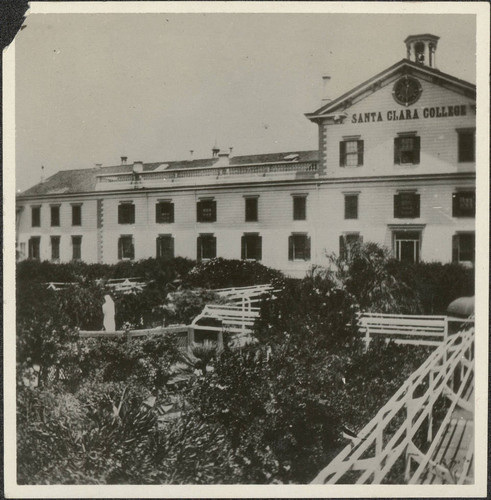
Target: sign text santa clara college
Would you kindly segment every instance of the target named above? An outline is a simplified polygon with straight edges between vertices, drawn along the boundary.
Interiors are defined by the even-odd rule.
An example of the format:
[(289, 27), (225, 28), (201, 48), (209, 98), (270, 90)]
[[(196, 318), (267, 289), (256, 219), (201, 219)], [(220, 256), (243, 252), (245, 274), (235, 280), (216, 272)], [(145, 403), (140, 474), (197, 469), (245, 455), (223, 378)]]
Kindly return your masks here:
[(351, 123), (363, 123), (389, 121), (410, 120), (432, 118), (443, 118), (463, 116), (467, 115), (468, 111), (475, 113), (475, 106), (459, 105), (451, 105), (449, 106), (442, 106), (419, 108), (408, 108), (396, 110), (389, 110), (385, 112), (379, 111), (359, 113), (355, 113), (351, 115)]

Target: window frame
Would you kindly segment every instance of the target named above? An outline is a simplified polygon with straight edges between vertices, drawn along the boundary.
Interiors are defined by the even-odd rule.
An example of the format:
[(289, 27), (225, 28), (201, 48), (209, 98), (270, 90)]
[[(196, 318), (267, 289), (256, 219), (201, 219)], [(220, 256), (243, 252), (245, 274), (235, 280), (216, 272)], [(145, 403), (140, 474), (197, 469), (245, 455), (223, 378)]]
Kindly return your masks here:
[[(359, 193), (344, 193), (344, 220), (357, 220), (359, 217)], [(349, 200), (355, 200), (354, 206), (349, 206)]]
[[(41, 237), (39, 236), (31, 236), (28, 241), (28, 258), (31, 259), (37, 260), (41, 261)], [(34, 248), (36, 248), (38, 252), (33, 252)], [(37, 256), (32, 254), (37, 253)], [(35, 246), (32, 244), (36, 244)]]
[[(455, 129), (458, 135), (457, 144), (457, 159), (458, 163), (475, 163), (476, 159), (476, 136), (475, 138), (476, 128), (464, 128), (462, 129)], [(465, 147), (463, 143), (465, 138), (470, 138), (471, 142), (470, 146)]]
[[(217, 240), (216, 236), (212, 233), (200, 233), (197, 239), (197, 259), (199, 262), (209, 260), (216, 258), (217, 254)], [(207, 242), (211, 245), (209, 249), (213, 255), (208, 256), (204, 256), (205, 244)]]
[[(343, 260), (348, 260), (351, 255), (351, 249), (353, 245), (358, 244), (362, 245), (363, 241), (363, 236), (359, 232), (353, 231), (351, 232), (345, 232), (340, 235), (339, 240), (339, 258)], [(348, 241), (351, 239), (353, 241)]]
[[(288, 260), (293, 262), (297, 261), (302, 261), (306, 262), (311, 260), (311, 237), (306, 233), (292, 233), (288, 239)], [(300, 246), (302, 245), (297, 245), (297, 241), (299, 238), (303, 238), (303, 247), (300, 252)], [(296, 256), (299, 252), (303, 255), (300, 257)]]
[[(293, 221), (303, 221), (307, 220), (307, 194), (292, 194), (293, 202)], [(298, 203), (303, 202), (300, 204)]]
[[(60, 258), (61, 237), (57, 235), (54, 235), (50, 237), (51, 258), (51, 261), (55, 262), (59, 262)], [(54, 250), (56, 249), (57, 251), (57, 255), (54, 255)], [(54, 242), (56, 242), (56, 245), (53, 245)]]
[[(456, 218), (475, 218), (476, 208), (476, 194), (475, 190), (467, 190), (462, 189), (452, 193), (452, 216)], [(466, 195), (470, 195), (470, 199), (472, 199), (473, 205), (470, 209), (463, 208), (460, 205), (461, 199)]]
[[(413, 219), (420, 218), (421, 209), (421, 205), (420, 194), (415, 191), (399, 191), (394, 195), (393, 202), (394, 219)], [(411, 213), (402, 213), (403, 207), (403, 199), (407, 196), (411, 196), (412, 200), (412, 204)]]
[[(398, 134), (398, 136), (394, 138), (394, 164), (404, 166), (417, 165), (420, 163), (421, 149), (421, 137), (416, 134), (416, 132), (406, 132)], [(403, 141), (408, 139), (412, 139), (412, 146), (411, 150), (402, 148)], [(403, 154), (411, 151), (411, 161), (403, 161)]]
[[(339, 166), (342, 167), (354, 168), (363, 166), (364, 160), (364, 141), (358, 137), (343, 137), (343, 140), (339, 142)], [(356, 151), (348, 151), (348, 145), (351, 143), (356, 143)], [(348, 159), (352, 157), (356, 159), (356, 163), (351, 164), (350, 165)]]
[[(196, 207), (197, 213), (197, 222), (202, 223), (211, 223), (216, 222), (217, 218), (217, 204), (215, 198), (205, 198), (197, 201)], [(205, 216), (205, 210), (210, 210), (209, 215)], [(210, 204), (210, 208), (206, 208), (206, 204)]]
[(31, 206), (31, 227), (41, 227), (41, 205), (33, 205), (35, 206)]
[[(174, 238), (172, 234), (159, 234), (156, 239), (156, 257), (165, 260), (171, 260), (175, 258), (175, 245)], [(162, 248), (161, 242), (166, 241), (170, 242), (169, 248), (167, 250), (169, 255), (165, 255)]]
[[(174, 218), (175, 214), (174, 203), (170, 200), (159, 200), (155, 205), (156, 210), (155, 215), (155, 222), (159, 224), (167, 224), (174, 223)], [(170, 209), (166, 212), (164, 212), (160, 209), (165, 206), (166, 206)]]
[[(73, 235), (71, 236), (72, 256), (72, 261), (78, 261), (82, 260), (82, 235)], [(78, 255), (76, 255), (76, 250), (78, 247)], [(77, 245), (74, 243), (78, 241)]]
[[(247, 260), (262, 261), (262, 236), (258, 233), (244, 233), (241, 238), (241, 260)], [(252, 242), (252, 248), (249, 247)]]
[(120, 202), (118, 206), (118, 224), (123, 225), (130, 225), (135, 224), (135, 203), (128, 201), (129, 202)]
[(82, 226), (82, 205), (81, 203), (77, 203), (75, 204), (71, 204), (72, 210), (72, 218), (71, 216), (72, 221), (72, 225), (73, 227), (77, 227)]
[[(245, 204), (245, 222), (258, 222), (258, 202), (259, 196), (244, 196)], [(252, 206), (250, 206), (251, 204), (252, 202)]]
[(50, 205), (50, 226), (53, 227), (60, 227), (61, 215), (61, 208), (60, 210), (61, 204), (56, 204), (58, 205)]
[[(118, 261), (130, 261), (135, 259), (135, 251), (134, 236), (130, 234), (121, 234), (118, 239)], [(125, 255), (125, 249), (124, 242), (129, 240), (130, 246), (129, 245), (130, 255), (128, 256)]]
[[(452, 262), (460, 263), (464, 265), (470, 263), (473, 267), (475, 264), (475, 231), (460, 231), (452, 235)], [(471, 237), (472, 245), (472, 257), (470, 260), (461, 258), (462, 249), (461, 248), (461, 244), (464, 237)]]

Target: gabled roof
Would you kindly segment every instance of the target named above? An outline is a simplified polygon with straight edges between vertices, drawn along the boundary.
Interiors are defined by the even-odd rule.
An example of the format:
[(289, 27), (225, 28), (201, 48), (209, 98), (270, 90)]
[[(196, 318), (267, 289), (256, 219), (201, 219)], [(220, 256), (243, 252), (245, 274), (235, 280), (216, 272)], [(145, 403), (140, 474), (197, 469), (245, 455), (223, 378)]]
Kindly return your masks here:
[(437, 85), (445, 85), (454, 91), (475, 99), (476, 95), (476, 86), (473, 84), (437, 70), (437, 69), (413, 62), (408, 59), (402, 59), (400, 61), (357, 86), (312, 113), (307, 113), (305, 116), (313, 121), (340, 110), (343, 110), (349, 107), (349, 102), (370, 89), (376, 90), (380, 84), (398, 73), (416, 75), (429, 78)]
[[(63, 170), (51, 176), (44, 181), (30, 188), (18, 195), (19, 199), (26, 197), (48, 195), (86, 193), (95, 191), (96, 184), (98, 175), (131, 173), (133, 168), (132, 164), (72, 170)], [(230, 158), (229, 166), (266, 163), (317, 161), (319, 156), (317, 149), (308, 151), (292, 151), (277, 153), (237, 156)], [(207, 158), (190, 160), (149, 163), (143, 163), (143, 172), (151, 172), (157, 170), (171, 171), (183, 169), (210, 167), (217, 163), (220, 158)]]

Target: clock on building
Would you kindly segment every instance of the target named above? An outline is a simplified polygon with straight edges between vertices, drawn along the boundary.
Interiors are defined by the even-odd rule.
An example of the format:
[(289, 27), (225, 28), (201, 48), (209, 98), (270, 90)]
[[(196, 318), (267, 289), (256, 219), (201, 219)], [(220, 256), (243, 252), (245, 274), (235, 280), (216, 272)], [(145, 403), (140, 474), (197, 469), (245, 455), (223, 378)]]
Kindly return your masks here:
[(410, 77), (406, 76), (396, 81), (394, 85), (392, 94), (396, 102), (402, 105), (407, 106), (414, 104), (419, 98), (422, 92), (422, 88), (420, 83), (417, 79)]

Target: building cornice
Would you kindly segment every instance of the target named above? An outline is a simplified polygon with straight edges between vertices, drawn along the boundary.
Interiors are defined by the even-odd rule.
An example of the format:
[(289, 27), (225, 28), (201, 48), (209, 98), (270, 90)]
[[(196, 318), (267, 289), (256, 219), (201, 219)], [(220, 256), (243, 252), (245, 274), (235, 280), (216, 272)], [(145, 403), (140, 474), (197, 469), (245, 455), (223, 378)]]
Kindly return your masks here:
[(459, 172), (439, 174), (419, 174), (355, 177), (321, 177), (305, 179), (298, 179), (238, 182), (216, 185), (209, 184), (180, 186), (132, 189), (84, 192), (76, 193), (50, 194), (17, 197), (16, 202), (31, 202), (45, 200), (59, 200), (86, 199), (111, 198), (130, 195), (135, 196), (141, 196), (162, 193), (170, 193), (202, 190), (203, 191), (221, 191), (225, 190), (263, 187), (321, 185), (354, 184), (354, 185), (377, 183), (427, 182), (475, 179), (477, 173), (473, 172)]

